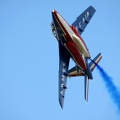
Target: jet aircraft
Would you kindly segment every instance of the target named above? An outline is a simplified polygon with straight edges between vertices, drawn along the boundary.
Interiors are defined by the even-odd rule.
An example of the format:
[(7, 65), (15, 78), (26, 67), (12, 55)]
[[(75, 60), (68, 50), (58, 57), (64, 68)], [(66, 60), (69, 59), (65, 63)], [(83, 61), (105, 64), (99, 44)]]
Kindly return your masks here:
[[(51, 23), (51, 27), (53, 35), (54, 35), (58, 42), (59, 50), (59, 79), (59, 88), (58, 92), (59, 96), (59, 102), (62, 109), (63, 107), (65, 95), (65, 92), (67, 88), (66, 85), (67, 81), (67, 77), (84, 76), (84, 96), (86, 101), (88, 101), (88, 96), (89, 80), (93, 79), (92, 72), (96, 66), (92, 61), (90, 62), (89, 63), (89, 59), (91, 59), (91, 56), (87, 47), (81, 35), (93, 16), (96, 10), (95, 10), (93, 6), (89, 6), (82, 14), (78, 16), (76, 20), (70, 25), (66, 22), (64, 18), (55, 10), (52, 10), (52, 17), (53, 21)], [(102, 57), (101, 53), (99, 53), (93, 60), (98, 64)], [(75, 62), (75, 67), (74, 67), (69, 70), (69, 66), (70, 58)]]

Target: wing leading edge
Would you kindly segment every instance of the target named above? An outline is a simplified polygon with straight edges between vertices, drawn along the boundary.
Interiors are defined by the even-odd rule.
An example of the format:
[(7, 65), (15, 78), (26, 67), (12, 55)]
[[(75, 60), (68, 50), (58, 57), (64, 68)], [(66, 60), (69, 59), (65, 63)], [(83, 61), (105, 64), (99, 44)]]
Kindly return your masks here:
[(67, 77), (69, 64), (70, 58), (67, 53), (65, 47), (64, 49), (64, 45), (63, 47), (59, 41), (59, 91), (58, 89), (59, 93), (59, 102), (61, 106), (62, 109), (63, 107), (64, 101), (66, 88), (68, 87), (66, 87), (67, 81)]

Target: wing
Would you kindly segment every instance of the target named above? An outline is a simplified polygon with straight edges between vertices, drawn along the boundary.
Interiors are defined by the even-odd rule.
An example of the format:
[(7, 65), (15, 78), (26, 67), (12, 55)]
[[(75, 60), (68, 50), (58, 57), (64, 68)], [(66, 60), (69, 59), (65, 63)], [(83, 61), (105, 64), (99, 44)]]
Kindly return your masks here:
[(66, 88), (67, 78), (68, 70), (70, 57), (69, 56), (66, 51), (66, 50), (63, 45), (62, 46), (60, 42), (58, 42), (59, 44), (59, 102), (62, 108), (63, 108), (64, 100), (65, 96), (65, 92), (67, 87)]
[(81, 35), (84, 30), (85, 29), (87, 25), (90, 21), (96, 10), (91, 6), (89, 6), (82, 14), (78, 16), (76, 21), (72, 24), (75, 28), (76, 26), (76, 28), (78, 31), (80, 35)]

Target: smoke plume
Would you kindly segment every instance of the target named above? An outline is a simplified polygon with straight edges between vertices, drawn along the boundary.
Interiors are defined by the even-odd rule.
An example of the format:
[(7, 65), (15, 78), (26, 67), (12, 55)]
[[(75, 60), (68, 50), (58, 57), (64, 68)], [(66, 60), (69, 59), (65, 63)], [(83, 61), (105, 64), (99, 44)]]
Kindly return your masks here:
[(113, 80), (102, 67), (97, 64), (92, 60), (92, 63), (93, 61), (95, 65), (96, 64), (97, 69), (98, 69), (100, 74), (102, 78), (105, 83), (107, 90), (111, 97), (113, 101), (116, 105), (118, 109), (118, 110), (120, 114), (120, 91), (118, 91), (118, 90), (114, 83), (113, 84)]

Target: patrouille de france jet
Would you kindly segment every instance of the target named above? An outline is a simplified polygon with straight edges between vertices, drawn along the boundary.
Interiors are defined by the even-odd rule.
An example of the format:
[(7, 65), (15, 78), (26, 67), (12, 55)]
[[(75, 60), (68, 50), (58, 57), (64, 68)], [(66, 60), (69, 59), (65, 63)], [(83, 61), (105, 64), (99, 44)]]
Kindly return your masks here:
[[(82, 76), (84, 76), (85, 98), (86, 101), (88, 101), (88, 94), (89, 80), (92, 79), (93, 79), (92, 72), (96, 66), (94, 63), (88, 61), (91, 57), (91, 56), (85, 43), (81, 36), (81, 35), (94, 14), (96, 10), (91, 6), (89, 6), (82, 14), (78, 16), (76, 20), (71, 24), (73, 25), (69, 25), (65, 20), (56, 10), (52, 10), (52, 18), (53, 20), (51, 24), (52, 31), (54, 35), (58, 42), (59, 48), (59, 91), (59, 102), (62, 108), (63, 108), (64, 100), (65, 96), (65, 92), (67, 88), (66, 85), (67, 81), (67, 77)], [(69, 66), (70, 58), (72, 58), (76, 65), (72, 68), (69, 70), (68, 71)], [(101, 60), (102, 56), (100, 52), (93, 60), (97, 63)]]

